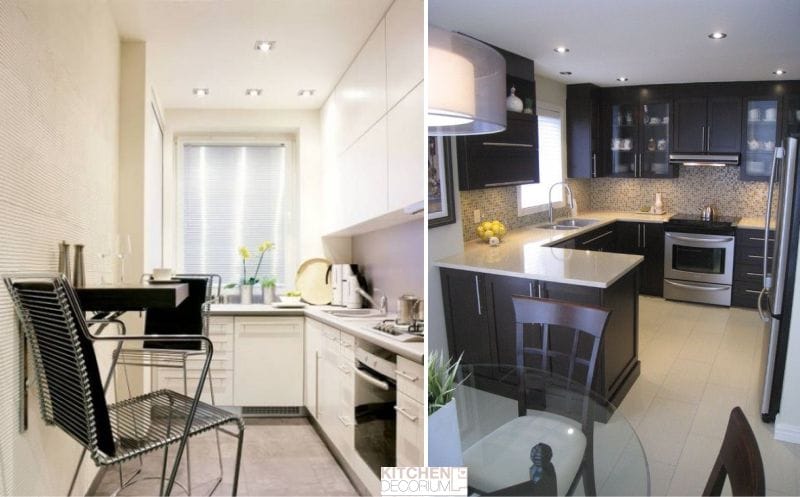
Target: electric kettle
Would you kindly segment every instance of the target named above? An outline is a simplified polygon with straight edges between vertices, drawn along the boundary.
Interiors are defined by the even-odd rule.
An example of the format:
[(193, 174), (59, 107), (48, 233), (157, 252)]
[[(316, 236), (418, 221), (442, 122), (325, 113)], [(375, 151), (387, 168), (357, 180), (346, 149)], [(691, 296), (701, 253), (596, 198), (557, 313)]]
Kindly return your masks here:
[(701, 210), (701, 219), (705, 221), (711, 221), (714, 219), (715, 215), (714, 208), (710, 205), (706, 205), (708, 206), (704, 206)]

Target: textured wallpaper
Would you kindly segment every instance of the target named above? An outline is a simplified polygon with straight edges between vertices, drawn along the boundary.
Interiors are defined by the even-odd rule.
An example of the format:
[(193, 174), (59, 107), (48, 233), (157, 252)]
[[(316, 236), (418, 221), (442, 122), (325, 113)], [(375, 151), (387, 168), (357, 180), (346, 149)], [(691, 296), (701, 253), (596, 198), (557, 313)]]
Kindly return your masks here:
[[(711, 203), (717, 214), (746, 217), (763, 216), (767, 189), (765, 182), (739, 181), (739, 167), (716, 168), (712, 167), (682, 167), (678, 179), (648, 179), (598, 178), (590, 180), (568, 180), (576, 197), (579, 211), (596, 210), (631, 211), (654, 204), (656, 192), (661, 192), (666, 210), (675, 213), (696, 213), (707, 203)], [(481, 209), (483, 220), (500, 219), (511, 229), (547, 221), (547, 211), (522, 217), (517, 217), (517, 187), (502, 187), (460, 192), (464, 240), (468, 241), (477, 238), (473, 216), (474, 209)], [(556, 216), (568, 216), (568, 209), (558, 209)]]

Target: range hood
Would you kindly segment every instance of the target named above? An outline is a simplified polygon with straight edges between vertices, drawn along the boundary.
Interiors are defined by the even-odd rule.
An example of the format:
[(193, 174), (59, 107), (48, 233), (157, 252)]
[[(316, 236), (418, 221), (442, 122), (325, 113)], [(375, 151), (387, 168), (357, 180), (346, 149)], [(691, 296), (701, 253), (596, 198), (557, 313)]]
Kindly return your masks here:
[(670, 163), (674, 163), (686, 166), (722, 167), (729, 166), (735, 166), (739, 164), (739, 154), (717, 154), (713, 155), (705, 154), (670, 154), (669, 159)]

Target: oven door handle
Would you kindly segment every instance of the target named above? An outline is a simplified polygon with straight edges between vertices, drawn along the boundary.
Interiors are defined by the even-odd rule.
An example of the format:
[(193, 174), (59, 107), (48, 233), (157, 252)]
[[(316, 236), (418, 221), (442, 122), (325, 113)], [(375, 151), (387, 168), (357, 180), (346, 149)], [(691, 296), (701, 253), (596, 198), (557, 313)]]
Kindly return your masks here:
[(672, 239), (691, 243), (692, 242), (730, 243), (730, 242), (734, 241), (734, 237), (694, 237), (680, 236), (673, 233), (667, 232), (665, 236)]
[(390, 385), (386, 382), (380, 380), (365, 372), (358, 368), (353, 368), (358, 376), (374, 386), (375, 386), (385, 391), (390, 391)]
[(680, 283), (674, 281), (668, 280), (664, 280), (667, 284), (683, 288), (695, 290), (712, 291), (722, 291), (726, 290), (730, 288), (729, 286), (715, 285), (704, 284), (702, 285), (696, 285)]

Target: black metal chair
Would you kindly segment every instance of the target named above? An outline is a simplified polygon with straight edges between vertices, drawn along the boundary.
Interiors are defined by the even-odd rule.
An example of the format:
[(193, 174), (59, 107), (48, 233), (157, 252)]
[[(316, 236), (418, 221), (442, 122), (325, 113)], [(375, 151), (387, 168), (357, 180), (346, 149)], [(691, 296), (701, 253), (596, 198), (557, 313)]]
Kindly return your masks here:
[[(237, 495), (244, 429), (242, 417), (199, 401), (213, 353), (213, 345), (207, 337), (200, 335), (92, 336), (73, 289), (63, 275), (41, 274), (16, 274), (3, 277), (31, 350), (37, 380), (41, 414), (46, 424), (58, 426), (85, 448), (98, 466), (119, 464), (155, 450), (164, 449), (160, 494), (169, 495), (173, 488), (181, 459), (189, 437), (230, 424), (237, 424), (238, 433), (220, 430), (238, 439), (232, 494)], [(202, 373), (193, 397), (168, 390), (159, 390), (111, 404), (107, 403), (93, 346), (94, 342), (109, 342), (156, 341), (179, 342), (188, 340), (201, 343), (206, 353)], [(168, 480), (166, 476), (169, 447), (177, 443), (177, 452)]]
[[(464, 451), (464, 461), (469, 469), (470, 488), (479, 493), (497, 495), (516, 495), (530, 488), (531, 460), (541, 452), (546, 454), (547, 463), (554, 466), (556, 481), (541, 482), (553, 493), (572, 495), (581, 478), (586, 495), (596, 495), (593, 460), (593, 432), (594, 418), (591, 412), (590, 393), (594, 378), (601, 341), (611, 311), (603, 308), (540, 298), (512, 296), (516, 318), (516, 360), (518, 417), (501, 426)], [(527, 376), (525, 368), (551, 372), (566, 380), (566, 391), (556, 396), (548, 396), (545, 382)], [(520, 484), (508, 486), (507, 482), (516, 480)], [(529, 416), (529, 409), (536, 411)]]

